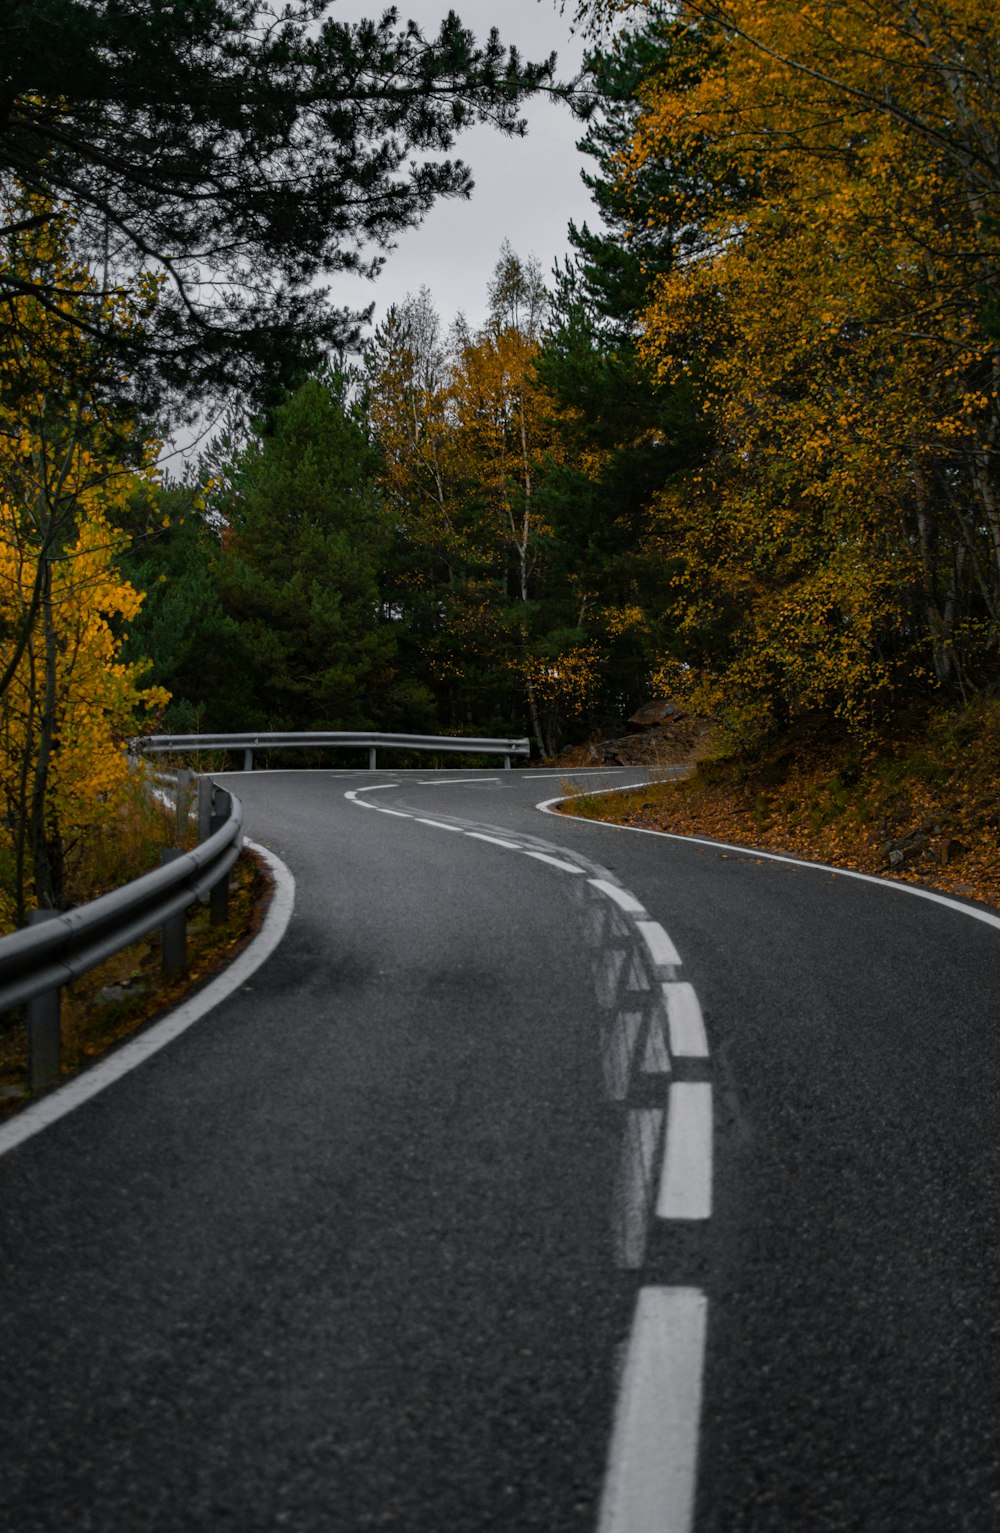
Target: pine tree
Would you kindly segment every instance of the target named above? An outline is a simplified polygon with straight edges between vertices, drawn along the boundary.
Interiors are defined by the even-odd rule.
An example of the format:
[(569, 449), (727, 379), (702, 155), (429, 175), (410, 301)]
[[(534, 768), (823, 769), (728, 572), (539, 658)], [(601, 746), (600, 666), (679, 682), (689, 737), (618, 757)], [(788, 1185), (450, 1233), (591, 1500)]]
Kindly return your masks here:
[(344, 729), (372, 727), (384, 716), (394, 676), (394, 633), (383, 611), (378, 581), (387, 533), (383, 508), (374, 486), (377, 456), (349, 401), (343, 377), (314, 378), (298, 388), (275, 413), (273, 432), (252, 435), (216, 508), (225, 521), (214, 573), (224, 613), (235, 626), (233, 641), (225, 649), (236, 684), (211, 728)]
[[(550, 475), (547, 504), (554, 531), (554, 558), (562, 574), (565, 624), (584, 632), (600, 653), (601, 694), (592, 700), (592, 722), (611, 729), (648, 694), (657, 659), (679, 643), (670, 612), (679, 559), (661, 534), (654, 506), (665, 483), (702, 461), (711, 443), (710, 421), (696, 406), (689, 381), (662, 385), (639, 351), (642, 315), (657, 280), (690, 254), (699, 237), (698, 223), (690, 218), (690, 201), (705, 172), (693, 159), (665, 158), (649, 162), (632, 178), (621, 170), (641, 109), (640, 98), (658, 72), (682, 47), (685, 70), (694, 75), (703, 63), (703, 44), (683, 34), (666, 7), (653, 6), (637, 26), (621, 30), (606, 47), (588, 53), (585, 72), (591, 116), (580, 146), (595, 166), (585, 177), (604, 227), (570, 225), (574, 258), (558, 271), (552, 319), (539, 362), (540, 377), (559, 405), (563, 463)], [(649, 205), (658, 208), (656, 221), (646, 216)]]
[[(0, 228), (0, 247), (68, 207), (75, 218), (75, 252), (119, 295), (141, 269), (166, 279), (156, 317), (145, 329), (113, 337), (135, 388), (144, 380), (148, 399), (161, 399), (165, 387), (188, 399), (212, 390), (248, 392), (275, 378), (286, 385), (353, 333), (357, 317), (329, 305), (320, 284), (338, 271), (374, 272), (397, 233), (419, 221), (437, 198), (470, 194), (470, 169), (449, 155), (459, 132), (486, 120), (507, 134), (524, 131), (518, 112), (526, 94), (551, 86), (553, 59), (532, 65), (502, 46), (495, 29), (480, 46), (452, 11), (432, 37), (388, 8), (379, 20), (339, 23), (331, 0), (292, 0), (277, 13), (253, 0), (94, 4), (87, 0), (6, 0), (0, 10), (0, 179), (16, 181), (44, 205)], [(30, 293), (63, 324), (90, 325), (66, 306), (57, 283), (15, 277), (8, 261), (0, 275), (0, 300)]]

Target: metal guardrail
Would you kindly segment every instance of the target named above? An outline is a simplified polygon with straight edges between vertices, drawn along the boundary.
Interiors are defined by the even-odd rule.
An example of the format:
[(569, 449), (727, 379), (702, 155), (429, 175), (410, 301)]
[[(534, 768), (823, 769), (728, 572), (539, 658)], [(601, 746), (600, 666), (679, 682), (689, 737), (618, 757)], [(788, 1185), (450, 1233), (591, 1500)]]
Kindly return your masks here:
[(159, 735), (137, 738), (130, 743), (130, 749), (137, 755), (217, 749), (244, 750), (244, 770), (252, 770), (254, 750), (297, 748), (367, 748), (369, 752), (369, 770), (376, 770), (378, 749), (397, 749), (427, 752), (448, 752), (503, 755), (505, 768), (511, 768), (511, 757), (527, 757), (531, 752), (528, 738), (471, 738), (391, 734), (370, 732), (308, 731), (295, 733), (283, 732), (176, 735)]
[[(163, 867), (70, 912), (34, 911), (26, 928), (0, 939), (0, 1013), (28, 1003), (29, 1083), (32, 1089), (56, 1083), (59, 1076), (60, 1034), (60, 993), (63, 986), (158, 928), (162, 930), (164, 970), (169, 978), (183, 970), (186, 959), (186, 910), (196, 899), (210, 897), (213, 924), (227, 919), (228, 875), (242, 848), (243, 806), (239, 800), (203, 777), (199, 784), (199, 834), (204, 838), (192, 852), (165, 851)], [(513, 756), (529, 756), (529, 739), (437, 737), (378, 733), (312, 731), (238, 734), (161, 735), (136, 738), (128, 744), (131, 756), (216, 749), (243, 749), (245, 769), (252, 769), (254, 750), (293, 748), (368, 748), (370, 769), (375, 770), (378, 749), (501, 755), (508, 770)], [(192, 773), (182, 773), (177, 780), (178, 812), (186, 816)]]
[(185, 967), (186, 910), (197, 899), (209, 896), (214, 925), (227, 919), (228, 876), (242, 849), (243, 807), (239, 799), (204, 779), (203, 801), (208, 802), (208, 836), (191, 851), (166, 851), (163, 866), (85, 905), (67, 912), (35, 911), (27, 927), (0, 939), (0, 1012), (29, 1002), (29, 1083), (34, 1089), (58, 1079), (59, 1039), (59, 993), (62, 987), (154, 930), (163, 929), (164, 970), (171, 977)]

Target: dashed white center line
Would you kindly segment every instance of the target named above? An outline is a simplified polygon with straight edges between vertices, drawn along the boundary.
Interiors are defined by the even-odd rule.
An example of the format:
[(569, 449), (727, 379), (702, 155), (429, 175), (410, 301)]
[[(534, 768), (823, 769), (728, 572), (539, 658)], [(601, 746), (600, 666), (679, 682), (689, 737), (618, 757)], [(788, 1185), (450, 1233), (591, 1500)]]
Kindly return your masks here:
[(680, 966), (681, 960), (676, 948), (664, 928), (657, 922), (640, 920), (636, 922), (637, 928), (645, 943), (656, 966)]
[(582, 875), (586, 872), (583, 868), (542, 852), (528, 850), (525, 855), (568, 873)]
[(686, 1058), (708, 1058), (709, 1050), (700, 1004), (693, 986), (686, 982), (665, 982), (662, 987), (667, 1010), (671, 1049), (674, 1056)]
[(670, 1089), (664, 1158), (656, 1211), (658, 1218), (702, 1221), (711, 1217), (713, 1125), (712, 1087), (707, 1083), (675, 1082)]
[(395, 817), (406, 818), (413, 818), (412, 814), (379, 806), (373, 805), (369, 807), (378, 808), (378, 812)]
[(588, 882), (597, 889), (608, 897), (624, 911), (630, 914), (641, 916), (646, 914), (645, 908), (630, 892), (603, 879), (590, 878)]
[(693, 1514), (708, 1300), (700, 1290), (680, 1287), (644, 1287), (638, 1297), (614, 1425), (598, 1523), (598, 1533), (688, 1533)]
[(478, 777), (474, 779), (451, 779), (447, 780), (439, 779), (418, 781), (418, 786), (446, 786), (464, 784), (497, 783), (500, 779), (493, 777)]
[[(650, 992), (649, 963), (661, 971), (682, 965), (672, 938), (632, 893), (607, 877), (591, 877), (576, 863), (503, 837), (399, 810), (380, 811), (516, 852), (586, 881), (630, 919), (633, 935), (622, 941), (619, 918), (598, 901), (588, 901), (588, 913), (598, 916), (594, 937), (602, 950), (594, 971), (598, 1003), (617, 1012), (602, 1029), (602, 1059), (606, 1090), (612, 1102), (627, 1102), (639, 1043), (643, 1043), (642, 1074), (661, 1077), (667, 1092), (666, 1124), (657, 1186), (654, 1167), (664, 1119), (663, 1107), (628, 1108), (615, 1206), (616, 1259), (628, 1270), (639, 1270), (644, 1258), (654, 1200), (657, 1219), (687, 1221), (708, 1220), (713, 1209), (713, 1095), (710, 1083), (673, 1080), (673, 1058), (708, 1058), (709, 1050), (700, 1006), (692, 985), (659, 977), (663, 1006), (631, 1003), (618, 993), (628, 963), (627, 997)], [(639, 1292), (616, 1409), (597, 1533), (691, 1533), (695, 1495), (707, 1310), (705, 1293), (695, 1288), (648, 1286)], [(434, 786), (488, 781), (476, 779), (433, 780)], [(346, 795), (370, 809), (356, 794), (398, 784), (386, 783)], [(635, 935), (643, 942), (648, 960), (641, 959)]]
[(476, 839), (511, 850), (521, 850), (520, 846), (516, 843), (511, 842), (485, 833), (472, 831), (466, 831), (463, 833), (472, 838)]

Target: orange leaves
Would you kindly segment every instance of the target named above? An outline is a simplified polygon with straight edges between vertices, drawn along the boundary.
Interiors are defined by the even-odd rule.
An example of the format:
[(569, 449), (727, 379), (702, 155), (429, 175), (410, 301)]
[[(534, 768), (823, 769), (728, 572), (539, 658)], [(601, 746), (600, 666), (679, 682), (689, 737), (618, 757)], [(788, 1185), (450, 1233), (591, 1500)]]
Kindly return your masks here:
[(539, 704), (548, 708), (555, 708), (566, 717), (579, 718), (585, 715), (598, 689), (601, 656), (597, 645), (593, 643), (545, 657), (526, 655), (517, 663), (517, 671), (531, 688)]
[[(691, 163), (700, 171), (703, 192), (686, 233), (687, 255), (652, 287), (641, 343), (661, 379), (693, 378), (720, 443), (710, 474), (662, 496), (663, 517), (683, 561), (681, 624), (704, 635), (710, 680), (737, 705), (786, 717), (802, 707), (823, 707), (862, 720), (897, 688), (988, 675), (1000, 637), (1000, 529), (995, 464), (1000, 444), (1000, 346), (983, 324), (984, 293), (1000, 288), (1000, 175), (994, 170), (1000, 18), (978, 0), (915, 0), (880, 8), (855, 0), (833, 7), (792, 0), (729, 0), (724, 8), (705, 2), (678, 6), (682, 38), (646, 82), (623, 177), (654, 160)], [(645, 207), (635, 212), (642, 233), (661, 213)]]
[(22, 239), (9, 260), (28, 275), (43, 263), (79, 328), (62, 324), (33, 299), (16, 300), (5, 317), (4, 392), (0, 399), (0, 746), (0, 864), (11, 871), (0, 906), (3, 922), (21, 915), (31, 873), (42, 902), (58, 903), (65, 852), (78, 832), (111, 819), (128, 775), (122, 741), (139, 730), (143, 713), (167, 701), (160, 689), (142, 689), (140, 674), (120, 659), (122, 625), (134, 618), (143, 598), (120, 574), (114, 560), (124, 544), (123, 512), (137, 490), (153, 481), (156, 441), (128, 442), (129, 456), (141, 467), (124, 467), (119, 453), (131, 430), (120, 418), (111, 419), (102, 394), (108, 379), (88, 329), (96, 320), (117, 327), (136, 324), (160, 285), (151, 280), (112, 300), (97, 297), (90, 274), (71, 262), (59, 234), (66, 220), (56, 216)]

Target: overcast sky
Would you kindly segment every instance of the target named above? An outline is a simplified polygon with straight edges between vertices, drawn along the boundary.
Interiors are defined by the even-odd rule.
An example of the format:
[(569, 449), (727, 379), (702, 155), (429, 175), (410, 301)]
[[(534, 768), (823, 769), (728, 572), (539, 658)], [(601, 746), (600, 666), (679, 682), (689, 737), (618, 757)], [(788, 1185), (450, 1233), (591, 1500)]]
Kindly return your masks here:
[[(373, 299), (377, 304), (376, 321), (390, 304), (427, 285), (447, 326), (460, 309), (474, 327), (485, 318), (486, 288), (505, 237), (520, 256), (537, 255), (547, 277), (556, 259), (567, 253), (566, 229), (570, 219), (595, 221), (592, 204), (579, 176), (586, 159), (574, 147), (583, 130), (565, 106), (544, 99), (531, 103), (525, 113), (530, 126), (526, 139), (510, 139), (487, 127), (475, 128), (459, 138), (454, 152), (470, 165), (476, 183), (471, 200), (439, 201), (421, 226), (403, 235), (375, 285), (350, 278), (339, 279), (331, 294), (336, 302), (361, 308)], [(571, 34), (569, 15), (561, 16), (554, 0), (396, 0), (401, 19), (411, 18), (433, 33), (450, 8), (480, 40), (496, 25), (504, 42), (516, 45), (525, 57), (537, 60), (557, 51), (559, 78), (569, 78), (578, 71), (583, 49), (581, 38)], [(336, 0), (336, 18), (348, 21), (379, 15), (385, 7), (358, 0)]]
[[(566, 107), (543, 98), (529, 104), (524, 114), (529, 124), (527, 138), (508, 138), (487, 127), (474, 128), (458, 138), (454, 152), (470, 165), (476, 185), (470, 200), (439, 201), (421, 225), (403, 235), (374, 284), (345, 274), (330, 280), (332, 302), (360, 311), (374, 300), (376, 325), (389, 306), (427, 285), (446, 329), (461, 311), (474, 329), (485, 320), (488, 284), (505, 237), (522, 257), (537, 255), (547, 279), (556, 260), (569, 252), (566, 233), (569, 220), (595, 222), (593, 207), (579, 172), (588, 161), (574, 147), (583, 130)], [(558, 78), (572, 78), (582, 61), (583, 41), (571, 33), (569, 16), (561, 16), (555, 0), (396, 0), (401, 19), (414, 19), (427, 32), (433, 32), (451, 8), (480, 40), (496, 25), (505, 43), (516, 45), (526, 58), (538, 60), (556, 51)], [(173, 470), (198, 452), (216, 422), (204, 420), (198, 428), (179, 432), (162, 460)], [(335, 0), (337, 18), (349, 21), (380, 15), (388, 7), (363, 0)]]

